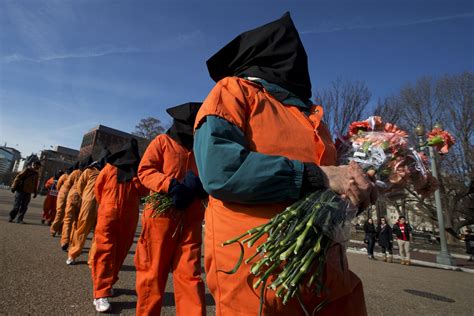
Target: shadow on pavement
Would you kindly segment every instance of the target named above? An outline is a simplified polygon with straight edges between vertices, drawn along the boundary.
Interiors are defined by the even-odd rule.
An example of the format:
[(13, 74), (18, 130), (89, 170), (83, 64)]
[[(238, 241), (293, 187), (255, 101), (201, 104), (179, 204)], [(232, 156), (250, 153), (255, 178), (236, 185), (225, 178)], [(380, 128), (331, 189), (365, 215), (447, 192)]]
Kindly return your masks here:
[(135, 309), (136, 307), (136, 301), (131, 301), (127, 302), (113, 302), (111, 303), (112, 309), (110, 313), (107, 314), (120, 314), (125, 310)]
[(404, 289), (404, 292), (406, 292), (413, 295), (422, 297), (437, 301), (445, 302), (449, 303), (453, 303), (456, 301), (455, 300), (442, 296), (438, 295), (428, 292), (411, 289)]
[(135, 266), (131, 265), (122, 265), (121, 269), (119, 270), (122, 271), (136, 271), (136, 270)]
[(135, 290), (130, 289), (114, 288), (114, 297), (116, 297), (124, 295), (135, 296), (137, 295)]
[[(174, 294), (170, 292), (166, 292), (164, 296), (162, 306), (175, 306), (174, 295)], [(205, 300), (206, 306), (214, 306), (215, 304), (213, 297), (209, 294), (205, 294)]]

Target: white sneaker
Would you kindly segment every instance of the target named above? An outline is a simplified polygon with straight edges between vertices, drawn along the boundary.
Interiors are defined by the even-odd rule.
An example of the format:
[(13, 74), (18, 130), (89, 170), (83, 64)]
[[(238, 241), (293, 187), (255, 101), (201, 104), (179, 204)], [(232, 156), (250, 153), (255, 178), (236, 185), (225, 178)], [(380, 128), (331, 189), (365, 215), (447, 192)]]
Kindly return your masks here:
[(74, 265), (75, 264), (75, 260), (71, 258), (69, 258), (66, 260), (66, 264), (69, 265)]
[(97, 312), (104, 312), (108, 311), (111, 307), (110, 302), (109, 304), (108, 298), (100, 298), (98, 299), (94, 299), (93, 304), (95, 307)]

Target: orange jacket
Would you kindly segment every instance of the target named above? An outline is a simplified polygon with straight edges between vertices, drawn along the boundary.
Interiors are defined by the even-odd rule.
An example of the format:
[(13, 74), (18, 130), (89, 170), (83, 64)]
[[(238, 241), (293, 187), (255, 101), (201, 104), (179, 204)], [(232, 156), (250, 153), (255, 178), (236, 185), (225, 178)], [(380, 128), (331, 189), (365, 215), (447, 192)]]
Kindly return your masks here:
[(68, 174), (63, 174), (63, 176), (62, 174), (58, 180), (57, 185), (57, 190), (59, 191), (63, 185), (66, 181), (68, 177)]
[(78, 193), (81, 197), (83, 202), (86, 201), (91, 201), (95, 200), (94, 188), (96, 179), (99, 174), (99, 170), (95, 168), (87, 168), (81, 175), (76, 184), (76, 188)]
[(117, 180), (117, 168), (109, 164), (107, 164), (99, 174), (96, 180), (94, 191), (96, 200), (99, 204), (99, 214), (103, 208), (112, 209), (117, 209), (121, 210), (130, 207), (137, 210), (140, 203), (140, 197), (146, 195), (148, 191), (140, 182), (138, 178), (134, 177), (131, 182), (119, 183)]
[(49, 190), (54, 183), (54, 177), (49, 178), (47, 181), (46, 181), (44, 185), (45, 189)]
[(163, 192), (167, 194), (172, 178), (182, 181), (187, 171), (192, 170), (196, 175), (198, 174), (193, 152), (186, 149), (164, 133), (156, 137), (149, 145), (140, 163), (138, 173), (140, 179), (144, 186), (155, 192)]
[(67, 178), (62, 186), (62, 187), (65, 192), (69, 192), (77, 181), (82, 173), (82, 171), (80, 170), (74, 170)]
[[(321, 165), (335, 164), (336, 152), (329, 133), (322, 122), (323, 110), (320, 106), (313, 106), (308, 117), (296, 106), (283, 104), (266, 91), (262, 86), (237, 77), (228, 77), (219, 81), (205, 100), (196, 119), (195, 128), (198, 129), (208, 115), (220, 117), (238, 127), (246, 137), (248, 150), (269, 155), (276, 155), (303, 162), (311, 162)], [(230, 271), (239, 259), (240, 251), (236, 245), (221, 247), (222, 243), (239, 235), (252, 228), (265, 223), (294, 202), (255, 204), (242, 204), (223, 201), (210, 196), (206, 211), (205, 254), (205, 266), (208, 286), (216, 301), (216, 311), (218, 315), (253, 315), (258, 313), (260, 289), (254, 290), (251, 285), (257, 280), (249, 272), (249, 265), (243, 264), (235, 274), (229, 275), (218, 271)], [(365, 306), (363, 302), (354, 308), (352, 298), (362, 298), (360, 280), (348, 270), (345, 254), (338, 246), (330, 247), (327, 260), (339, 264), (327, 264), (325, 284), (330, 291), (329, 301), (334, 302), (343, 297), (347, 304), (336, 304), (341, 311), (354, 310), (346, 315), (364, 314)], [(277, 315), (297, 315), (302, 313), (297, 300), (292, 300), (285, 307), (272, 291), (266, 291), (266, 304), (263, 313)], [(304, 295), (303, 300), (307, 306), (317, 305), (322, 299), (312, 295)], [(249, 258), (262, 242), (257, 242), (250, 251), (246, 247), (244, 260)], [(337, 315), (329, 308), (323, 311), (322, 315)]]

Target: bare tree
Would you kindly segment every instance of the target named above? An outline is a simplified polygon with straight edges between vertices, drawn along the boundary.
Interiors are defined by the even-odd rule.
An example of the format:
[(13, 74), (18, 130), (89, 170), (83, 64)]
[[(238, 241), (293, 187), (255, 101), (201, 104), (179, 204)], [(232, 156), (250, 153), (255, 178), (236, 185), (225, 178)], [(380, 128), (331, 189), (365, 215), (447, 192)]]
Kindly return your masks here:
[(139, 123), (135, 126), (135, 131), (131, 134), (147, 139), (149, 143), (152, 140), (159, 134), (163, 133), (165, 130), (165, 128), (160, 120), (156, 118), (152, 117), (146, 117), (148, 118), (141, 119)]
[(315, 97), (316, 104), (321, 104), (324, 108), (324, 115), (325, 121), (332, 135), (345, 134), (351, 122), (361, 120), (371, 97), (371, 93), (364, 81), (353, 81), (338, 79), (336, 81), (332, 82), (331, 87), (316, 92)]
[(389, 96), (382, 100), (380, 98), (378, 101), (374, 111), (374, 115), (381, 116), (383, 121), (398, 125), (402, 124), (402, 119), (404, 112), (402, 108), (403, 107), (400, 100), (397, 96)]

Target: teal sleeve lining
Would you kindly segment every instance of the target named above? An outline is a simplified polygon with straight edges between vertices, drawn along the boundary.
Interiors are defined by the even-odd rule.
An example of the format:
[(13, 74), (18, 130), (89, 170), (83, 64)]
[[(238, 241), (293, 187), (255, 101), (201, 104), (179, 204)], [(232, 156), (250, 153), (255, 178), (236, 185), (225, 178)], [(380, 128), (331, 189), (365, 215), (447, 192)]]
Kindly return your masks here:
[(273, 156), (251, 151), (247, 149), (246, 139), (243, 133), (239, 128), (227, 121), (217, 116), (207, 116), (205, 122), (195, 131), (194, 151), (199, 174), (205, 190), (212, 196), (223, 201), (247, 204), (272, 203), (298, 199), (301, 191), (304, 167), (302, 162), (281, 156)]

